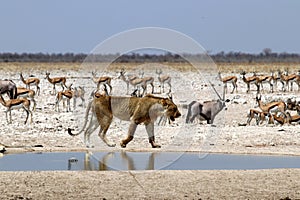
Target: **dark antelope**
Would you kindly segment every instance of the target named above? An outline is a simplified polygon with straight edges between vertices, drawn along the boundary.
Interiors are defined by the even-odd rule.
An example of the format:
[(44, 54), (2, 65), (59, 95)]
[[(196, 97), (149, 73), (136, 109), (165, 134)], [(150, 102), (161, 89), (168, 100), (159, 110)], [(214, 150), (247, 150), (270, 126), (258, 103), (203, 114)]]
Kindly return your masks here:
[(17, 88), (15, 83), (11, 80), (10, 80), (4, 79), (6, 80), (0, 80), (0, 94), (3, 95), (1, 94), (6, 94), (8, 95), (10, 99), (15, 99), (17, 96)]
[(228, 102), (230, 101), (228, 100), (225, 101), (225, 91), (223, 88), (223, 98), (220, 96), (213, 86), (212, 87), (213, 89), (219, 98), (218, 100), (206, 101), (202, 103), (201, 103), (197, 101), (192, 101), (188, 106), (188, 111), (186, 119), (186, 123), (192, 123), (196, 117), (200, 117), (204, 118), (207, 122), (209, 124), (213, 124), (214, 120), (217, 115), (222, 109), (226, 107), (225, 102)]

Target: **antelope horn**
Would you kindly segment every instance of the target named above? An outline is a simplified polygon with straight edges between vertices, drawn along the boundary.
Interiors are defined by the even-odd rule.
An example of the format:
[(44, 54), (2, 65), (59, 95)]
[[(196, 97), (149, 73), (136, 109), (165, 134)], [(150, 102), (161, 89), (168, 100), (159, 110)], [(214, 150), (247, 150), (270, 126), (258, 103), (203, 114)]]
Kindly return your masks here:
[[(215, 93), (216, 93), (220, 100), (222, 100), (221, 96), (219, 94), (216, 90), (215, 88), (210, 81), (209, 82)], [(223, 98), (223, 100), (224, 100), (224, 99)]]
[(225, 101), (225, 85), (223, 88), (223, 101)]
[(168, 96), (168, 97), (173, 103), (173, 97), (172, 93), (169, 93)]

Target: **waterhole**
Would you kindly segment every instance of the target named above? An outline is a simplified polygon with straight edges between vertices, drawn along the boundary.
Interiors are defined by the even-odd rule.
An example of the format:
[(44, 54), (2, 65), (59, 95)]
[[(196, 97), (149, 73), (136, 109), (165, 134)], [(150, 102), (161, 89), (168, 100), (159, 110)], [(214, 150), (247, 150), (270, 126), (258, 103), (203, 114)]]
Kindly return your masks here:
[(242, 155), (220, 154), (208, 154), (203, 158), (197, 153), (167, 152), (122, 152), (92, 152), (94, 154), (82, 152), (45, 153), (7, 154), (0, 158), (0, 171), (36, 171), (79, 170), (237, 170), (260, 169), (289, 168), (300, 168), (300, 157), (296, 156), (282, 156)]

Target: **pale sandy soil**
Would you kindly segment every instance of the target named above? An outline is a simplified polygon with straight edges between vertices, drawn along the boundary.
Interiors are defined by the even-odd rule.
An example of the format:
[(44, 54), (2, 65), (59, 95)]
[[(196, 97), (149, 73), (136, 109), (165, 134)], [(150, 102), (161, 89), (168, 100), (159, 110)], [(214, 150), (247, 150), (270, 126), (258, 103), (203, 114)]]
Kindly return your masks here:
[(300, 183), (299, 178), (300, 170), (283, 169), (279, 170), (275, 170), (239, 171), (126, 171), (116, 172), (110, 171), (104, 172), (102, 171), (62, 172), (0, 172), (0, 195), (1, 199), (299, 199), (300, 193)]
[[(281, 170), (217, 171), (139, 171), (105, 172), (1, 172), (0, 177), (0, 199), (6, 199), (163, 199), (283, 199), (288, 197), (294, 199), (300, 198), (299, 169), (282, 169)], [(174, 99), (183, 115), (175, 124), (155, 127), (156, 141), (162, 145), (161, 149), (154, 151), (194, 151), (228, 153), (275, 154), (300, 155), (300, 145), (299, 126), (277, 126), (256, 126), (253, 121), (250, 126), (238, 126), (245, 123), (247, 119), (247, 110), (255, 106), (255, 93), (245, 94), (245, 84), (239, 79), (238, 93), (225, 95), (232, 101), (227, 105), (227, 110), (219, 114), (215, 128), (205, 124), (184, 124), (186, 111), (183, 106), (194, 100), (205, 100), (218, 98), (195, 74), (187, 72), (180, 74), (171, 71)], [(45, 71), (30, 71), (41, 79), (42, 94), (37, 97), (37, 109), (33, 114), (33, 125), (23, 125), (24, 111), (12, 111), (13, 123), (8, 125), (5, 119), (4, 106), (0, 107), (2, 115), (0, 117), (0, 142), (6, 146), (7, 152), (12, 153), (16, 151), (83, 151), (87, 150), (82, 140), (83, 136), (72, 137), (67, 134), (66, 129), (71, 126), (77, 130), (81, 127), (82, 123), (81, 119), (85, 109), (81, 106), (77, 107), (75, 111), (66, 113), (62, 108), (60, 113), (54, 110), (55, 98), (50, 92), (52, 87), (44, 78)], [(107, 147), (94, 133), (92, 140), (96, 147), (92, 150), (111, 151), (120, 151), (119, 141), (126, 136), (128, 124), (115, 118), (108, 133), (108, 137), (118, 145), (113, 148)], [(92, 80), (84, 78), (92, 75), (89, 70), (61, 72), (57, 70), (51, 72), (51, 76), (58, 76), (77, 77), (68, 79), (67, 84), (73, 83), (74, 86), (82, 85), (87, 89), (86, 99), (88, 103), (89, 95), (95, 86)], [(152, 151), (143, 127), (139, 127), (133, 141), (127, 146), (127, 150), (138, 151)], [(126, 95), (126, 85), (119, 79), (112, 79), (113, 95)], [(283, 93), (278, 91), (273, 94), (266, 92), (263, 96), (279, 95), (283, 98), (300, 95), (298, 92)], [(13, 78), (18, 85), (23, 85), (18, 79), (18, 73), (6, 72), (1, 74), (2, 79), (9, 77)], [(236, 103), (232, 100), (238, 97), (245, 100), (245, 104), (241, 102)], [(109, 72), (108, 75), (117, 76), (115, 72)], [(208, 73), (203, 77), (212, 77)], [(156, 80), (155, 86), (158, 91)], [(183, 81), (185, 86), (181, 86)], [(77, 104), (81, 104), (80, 99)], [(28, 73), (23, 75), (27, 77)]]

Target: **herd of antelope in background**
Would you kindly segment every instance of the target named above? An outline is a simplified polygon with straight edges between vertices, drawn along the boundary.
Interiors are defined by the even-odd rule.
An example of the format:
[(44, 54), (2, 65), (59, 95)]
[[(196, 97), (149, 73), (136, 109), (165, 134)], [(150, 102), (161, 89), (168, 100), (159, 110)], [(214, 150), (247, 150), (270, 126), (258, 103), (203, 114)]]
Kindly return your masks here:
[[(273, 72), (269, 75), (259, 75), (255, 73), (254, 71), (252, 76), (250, 76), (246, 77), (246, 72), (242, 71), (240, 74), (242, 80), (247, 86), (247, 94), (250, 90), (250, 86), (253, 85), (255, 86), (257, 93), (264, 92), (265, 92), (265, 90), (263, 86), (265, 84), (269, 85), (270, 92), (273, 93), (274, 91), (274, 87), (279, 91), (285, 92), (288, 91), (293, 91), (293, 84), (295, 83), (298, 87), (298, 91), (300, 91), (300, 72), (297, 73), (299, 74), (292, 73), (294, 74), (288, 74), (288, 70), (283, 71), (282, 73), (279, 69), (276, 74)], [(220, 71), (219, 73), (219, 77), (220, 79), (224, 84), (225, 89), (227, 90), (227, 84), (231, 83), (233, 87), (231, 93), (237, 92), (237, 80), (238, 80), (237, 76), (233, 76), (221, 77)], [(280, 81), (282, 87), (279, 89), (277, 88)]]
[[(257, 125), (277, 123), (282, 125), (286, 123), (288, 124), (300, 122), (300, 103), (292, 99), (288, 99), (285, 103), (283, 100), (263, 103), (261, 99), (261, 93), (279, 91), (284, 92), (293, 91), (294, 82), (298, 87), (298, 91), (300, 91), (300, 74), (288, 74), (287, 70), (283, 72), (279, 71), (270, 75), (259, 75), (255, 73), (251, 76), (246, 76), (245, 70), (240, 73), (240, 78), (247, 88), (246, 93), (250, 92), (251, 87), (255, 86), (254, 90), (256, 93), (256, 101), (259, 109), (250, 108), (246, 125), (250, 125), (252, 119), (255, 119)], [(144, 72), (140, 72), (138, 76), (127, 74), (124, 68), (118, 72), (117, 77), (105, 76), (98, 77), (93, 71), (90, 78), (96, 85), (91, 95), (96, 98), (99, 95), (111, 95), (113, 90), (112, 83), (113, 79), (119, 79), (123, 81), (126, 86), (126, 95), (142, 97), (148, 94), (170, 94), (172, 90), (171, 80), (171, 76), (166, 75), (162, 75), (162, 70), (156, 70), (157, 78), (150, 76), (144, 76)], [(18, 86), (11, 80), (0, 80), (0, 103), (6, 108), (6, 119), (8, 123), (12, 123), (11, 110), (22, 108), (26, 113), (25, 125), (29, 117), (32, 124), (32, 116), (37, 104), (35, 98), (36, 95), (40, 95), (40, 78), (34, 77), (24, 78), (22, 73), (20, 73), (20, 79), (25, 86)], [(231, 93), (238, 92), (238, 87), (237, 83), (239, 78), (236, 76), (230, 76), (222, 77), (219, 71), (218, 78), (224, 85), (223, 98), (218, 94), (219, 100), (206, 101), (202, 103), (194, 101), (187, 105), (188, 111), (186, 123), (193, 123), (195, 118), (207, 120), (207, 124), (213, 124), (214, 119), (219, 112), (225, 107), (225, 102), (230, 101), (225, 99), (225, 93), (228, 89), (227, 85), (232, 83), (232, 89)], [(73, 111), (76, 107), (76, 99), (81, 99), (82, 105), (85, 106), (85, 91), (82, 86), (72, 88), (72, 84), (66, 85), (67, 77), (50, 77), (50, 73), (46, 72), (45, 77), (52, 87), (52, 94), (55, 95), (55, 111), (60, 112), (59, 104), (62, 100), (67, 112), (71, 111), (71, 100), (73, 100)], [(159, 87), (155, 93), (154, 81), (159, 82)], [(10, 99), (4, 99), (2, 94), (6, 94)], [(295, 111), (297, 113), (292, 116), (291, 112)], [(62, 89), (57, 92), (57, 86)], [(33, 86), (35, 90), (31, 89)], [(65, 100), (67, 104), (65, 107)]]
[[(40, 79), (36, 77), (30, 77), (26, 79), (24, 78), (22, 73), (20, 73), (20, 79), (25, 86), (17, 86), (14, 81), (6, 79), (4, 80), (0, 80), (0, 103), (7, 109), (5, 110), (7, 123), (12, 123), (11, 111), (15, 109), (23, 109), (26, 113), (25, 125), (27, 123), (29, 116), (32, 124), (32, 116), (37, 104), (35, 99), (36, 95), (40, 95)], [(121, 79), (126, 84), (127, 88), (126, 95), (130, 94), (132, 96), (141, 97), (149, 93), (154, 94), (154, 77), (144, 77), (144, 72), (140, 72), (140, 76), (126, 75), (126, 71), (123, 69), (118, 73), (118, 77), (103, 76), (97, 77), (95, 72), (92, 72), (91, 80), (96, 84), (96, 88), (92, 93), (93, 97), (97, 97), (99, 95), (111, 95), (113, 88), (111, 84), (112, 79)], [(84, 108), (85, 106), (85, 89), (81, 86), (72, 88), (72, 84), (66, 85), (67, 79), (66, 77), (50, 77), (50, 73), (46, 71), (45, 78), (53, 86), (52, 95), (55, 95), (55, 111), (60, 112), (59, 104), (63, 100), (63, 105), (66, 109), (67, 112), (71, 111), (71, 101), (73, 98), (73, 108), (75, 111), (76, 105), (76, 99), (80, 98)], [(156, 70), (156, 74), (158, 75), (157, 79), (159, 83), (159, 93), (165, 93), (165, 86), (168, 85), (168, 95), (171, 91), (171, 77), (167, 75), (162, 75), (162, 70)], [(149, 84), (151, 87), (151, 91), (146, 91)], [(57, 92), (57, 86), (61, 86), (61, 90)], [(6, 99), (2, 96), (5, 94), (10, 98)], [(130, 91), (130, 87), (134, 87), (132, 91)], [(35, 90), (31, 89), (35, 86)], [(65, 107), (65, 100), (67, 104)], [(9, 119), (7, 118), (9, 113)]]
[[(284, 72), (279, 71), (275, 74), (273, 71), (270, 75), (259, 75), (254, 72), (252, 76), (246, 77), (245, 71), (241, 72), (240, 75), (242, 80), (247, 87), (246, 93), (249, 93), (251, 85), (255, 86), (254, 88), (256, 92), (256, 102), (259, 108), (259, 109), (250, 108), (248, 112), (248, 117), (246, 125), (250, 125), (252, 119), (255, 119), (256, 125), (260, 125), (264, 123), (269, 124), (278, 124), (282, 125), (285, 124), (300, 123), (300, 102), (295, 100), (296, 99), (289, 98), (285, 101), (282, 100), (263, 103), (261, 97), (261, 93), (267, 92), (263, 85), (268, 85), (269, 93), (274, 93), (274, 91), (286, 92), (293, 91), (293, 84), (296, 84), (298, 87), (298, 91), (300, 91), (300, 72), (291, 74), (288, 74), (288, 70), (282, 71)], [(232, 89), (231, 93), (237, 92), (237, 80), (238, 80), (237, 76), (233, 76), (221, 77), (220, 72), (218, 75), (220, 80), (223, 82), (225, 90), (227, 91), (227, 84), (232, 84)], [(291, 116), (291, 112), (297, 113)], [(281, 83), (281, 88), (280, 86), (278, 83)]]

